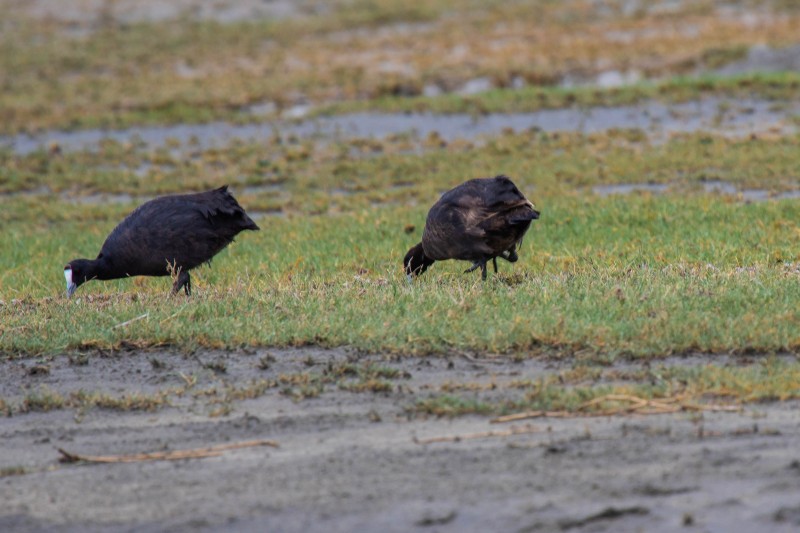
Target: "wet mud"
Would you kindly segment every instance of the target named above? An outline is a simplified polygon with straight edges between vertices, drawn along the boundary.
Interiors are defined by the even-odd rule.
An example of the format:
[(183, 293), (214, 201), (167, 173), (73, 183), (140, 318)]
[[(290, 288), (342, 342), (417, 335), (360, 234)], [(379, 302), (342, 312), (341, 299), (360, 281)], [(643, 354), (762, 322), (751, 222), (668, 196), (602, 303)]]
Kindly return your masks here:
[[(342, 363), (373, 364), (401, 371), (391, 391), (360, 393), (329, 386), (317, 397), (298, 400), (277, 387), (253, 399), (237, 401), (229, 413), (210, 417), (205, 395), (185, 393), (157, 411), (143, 412), (94, 408), (82, 413), (72, 409), (24, 413), (0, 419), (0, 529), (19, 531), (159, 531), (163, 530), (312, 531), (673, 531), (686, 527), (703, 531), (796, 531), (800, 523), (800, 453), (795, 445), (800, 432), (800, 403), (755, 405), (740, 412), (531, 420), (515, 423), (520, 434), (422, 443), (429, 438), (462, 436), (511, 429), (479, 415), (448, 419), (411, 414), (407, 406), (447, 382), (503, 383), (514, 378), (542, 376), (568, 367), (568, 362), (457, 355), (429, 358), (371, 356), (345, 350), (297, 349), (182, 354), (168, 351), (95, 354), (77, 364), (73, 353), (46, 361), (16, 360), (2, 362), (2, 395), (13, 400), (42, 387), (62, 393), (100, 388), (110, 394), (154, 391), (183, 386), (191, 375), (197, 391), (226, 384), (243, 384), (258, 376), (267, 379)], [(255, 439), (278, 440), (280, 448), (243, 448), (212, 458), (118, 464), (60, 465), (58, 447), (74, 453), (101, 455), (186, 449)], [(656, 364), (703, 364), (704, 357), (669, 359)], [(744, 364), (740, 359), (721, 357), (714, 364)], [(640, 362), (617, 362), (620, 369), (640, 367)], [(35, 364), (48, 366), (48, 372), (31, 372)]]

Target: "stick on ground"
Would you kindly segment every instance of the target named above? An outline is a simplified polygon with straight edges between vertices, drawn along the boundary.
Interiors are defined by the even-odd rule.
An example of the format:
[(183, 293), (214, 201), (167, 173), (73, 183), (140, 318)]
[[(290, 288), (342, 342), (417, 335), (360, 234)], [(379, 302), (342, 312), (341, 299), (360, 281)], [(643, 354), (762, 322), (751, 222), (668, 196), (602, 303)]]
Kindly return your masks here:
[(223, 451), (250, 447), (263, 446), (280, 447), (277, 442), (270, 440), (252, 440), (235, 443), (216, 445), (208, 447), (182, 450), (121, 455), (95, 456), (70, 453), (61, 448), (57, 448), (62, 456), (59, 460), (64, 463), (80, 462), (99, 463), (124, 463), (161, 460), (175, 460), (221, 456)]
[(115, 329), (127, 326), (128, 325), (139, 320), (145, 319), (149, 316), (149, 312), (148, 312), (141, 315), (113, 326), (112, 329)]
[(418, 444), (427, 444), (441, 442), (459, 442), (465, 440), (498, 437), (502, 437), (532, 433), (539, 431), (537, 427), (530, 425), (526, 425), (522, 427), (513, 427), (508, 430), (490, 431), (467, 434), (434, 437), (421, 439), (414, 438), (414, 442)]
[[(683, 411), (712, 411), (735, 412), (740, 411), (742, 407), (735, 405), (706, 405), (689, 402), (685, 397), (672, 397), (656, 399), (647, 399), (625, 394), (609, 394), (588, 401), (578, 406), (575, 412), (555, 411), (528, 411), (497, 417), (489, 422), (494, 423), (500, 423), (517, 421), (532, 418), (560, 418), (609, 416), (625, 414), (651, 415), (673, 413)], [(606, 409), (590, 410), (590, 408), (598, 407), (609, 402), (626, 404)]]

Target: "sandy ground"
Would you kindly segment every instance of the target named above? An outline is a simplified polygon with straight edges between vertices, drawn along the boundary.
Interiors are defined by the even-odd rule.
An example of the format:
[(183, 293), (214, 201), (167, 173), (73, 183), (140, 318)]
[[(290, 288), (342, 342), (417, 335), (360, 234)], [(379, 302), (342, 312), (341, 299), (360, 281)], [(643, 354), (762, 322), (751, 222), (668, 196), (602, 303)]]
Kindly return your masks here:
[[(10, 400), (43, 387), (65, 394), (80, 389), (112, 393), (152, 392), (182, 385), (182, 375), (197, 377), (196, 390), (324, 367), (332, 361), (371, 361), (407, 372), (390, 393), (352, 393), (330, 385), (320, 397), (294, 401), (277, 387), (256, 399), (235, 403), (230, 414), (213, 418), (204, 398), (174, 397), (171, 406), (150, 414), (93, 409), (83, 414), (70, 409), (0, 418), (0, 468), (26, 467), (31, 473), (0, 477), (0, 531), (222, 531), (576, 531), (706, 531), (710, 532), (797, 531), (800, 526), (800, 403), (754, 405), (740, 412), (597, 418), (537, 419), (515, 424), (526, 434), (423, 444), (424, 439), (510, 429), (479, 415), (450, 419), (410, 416), (407, 407), (445, 382), (499, 383), (518, 378), (534, 378), (558, 369), (564, 363), (473, 360), (461, 356), (389, 359), (334, 350), (271, 350), (275, 359), (266, 370), (258, 364), (265, 353), (200, 353), (189, 356), (168, 352), (93, 355), (83, 366), (63, 355), (47, 362), (49, 373), (30, 372), (35, 360), (0, 361), (0, 394)], [(185, 449), (252, 439), (274, 439), (281, 446), (235, 449), (213, 458), (121, 464), (59, 465), (57, 447), (76, 453), (97, 455)], [(222, 375), (207, 368), (210, 362), (227, 368)], [(674, 359), (665, 364), (694, 364), (701, 361)]]

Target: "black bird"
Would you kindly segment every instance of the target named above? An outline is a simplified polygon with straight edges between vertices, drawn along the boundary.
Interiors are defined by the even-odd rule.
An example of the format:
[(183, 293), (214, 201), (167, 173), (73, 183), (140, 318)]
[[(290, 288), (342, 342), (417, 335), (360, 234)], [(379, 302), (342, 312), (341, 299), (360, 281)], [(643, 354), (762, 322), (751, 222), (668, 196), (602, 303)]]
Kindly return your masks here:
[(483, 281), (487, 276), (487, 261), (492, 260), (495, 273), (497, 269), (496, 257), (500, 257), (512, 263), (518, 260), (517, 248), (532, 221), (539, 218), (539, 213), (508, 177), (501, 175), (496, 177), (469, 180), (442, 195), (429, 211), (421, 242), (410, 249), (404, 259), (405, 271), (409, 278), (420, 275), (437, 260), (455, 259), (473, 261), (472, 265), (465, 273), (481, 268)]
[(244, 230), (260, 230), (229, 192), (227, 185), (214, 190), (193, 194), (173, 195), (156, 198), (138, 207), (116, 227), (106, 239), (96, 259), (75, 259), (64, 267), (68, 298), (82, 284), (92, 279), (105, 280), (136, 276), (163, 276), (177, 273), (177, 278), (173, 286), (173, 294), (183, 288), (187, 295), (191, 294), (190, 270), (210, 260), (231, 242), (237, 234)]

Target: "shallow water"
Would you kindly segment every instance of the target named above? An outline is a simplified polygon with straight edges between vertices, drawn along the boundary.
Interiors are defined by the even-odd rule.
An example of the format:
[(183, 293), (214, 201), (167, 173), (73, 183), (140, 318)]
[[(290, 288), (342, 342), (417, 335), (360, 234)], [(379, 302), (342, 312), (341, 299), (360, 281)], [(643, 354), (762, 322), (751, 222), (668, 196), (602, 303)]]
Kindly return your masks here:
[(86, 195), (75, 196), (66, 193), (58, 195), (62, 201), (77, 205), (95, 205), (143, 203), (155, 197), (150, 196), (136, 196), (125, 193), (98, 193)]
[(53, 19), (64, 22), (98, 25), (103, 21), (103, 17), (109, 18), (117, 23), (131, 24), (143, 22), (161, 22), (186, 18), (200, 20), (212, 20), (223, 23), (260, 19), (284, 19), (302, 16), (307, 11), (324, 12), (327, 8), (324, 3), (300, 0), (219, 0), (212, 2), (192, 0), (172, 0), (168, 2), (153, 0), (114, 0), (113, 2), (77, 1), (70, 2), (70, 8), (65, 10), (63, 0), (27, 0), (18, 7), (25, 10), (26, 14), (34, 18)]
[[(771, 200), (796, 199), (800, 197), (800, 190), (793, 190), (778, 192), (772, 192), (766, 189), (758, 189), (752, 188), (738, 189), (735, 184), (721, 180), (709, 180), (702, 182), (702, 188), (705, 193), (736, 197), (746, 202), (753, 202)], [(672, 191), (680, 191), (680, 187), (676, 184), (632, 183), (620, 183), (616, 184), (605, 184), (592, 187), (592, 192), (600, 196), (625, 195), (642, 192), (653, 194), (662, 194)]]
[(751, 47), (745, 58), (730, 63), (712, 71), (715, 75), (728, 76), (762, 72), (800, 71), (800, 44), (782, 48), (773, 48), (763, 45)]
[(592, 191), (599, 196), (622, 195), (630, 194), (636, 192), (648, 192), (654, 194), (660, 194), (665, 192), (671, 187), (666, 184), (632, 183), (625, 183), (623, 184), (608, 184), (593, 186)]
[(706, 131), (733, 136), (742, 136), (770, 131), (788, 133), (797, 132), (797, 126), (785, 119), (800, 112), (800, 104), (794, 103), (779, 108), (767, 100), (737, 100), (711, 98), (692, 102), (669, 105), (657, 102), (649, 102), (632, 106), (558, 109), (524, 113), (497, 113), (477, 117), (467, 114), (360, 113), (292, 122), (280, 121), (238, 125), (222, 122), (136, 127), (120, 130), (47, 131), (41, 134), (0, 137), (0, 146), (9, 148), (18, 154), (27, 154), (56, 144), (63, 150), (94, 150), (107, 138), (122, 143), (141, 142), (150, 147), (158, 147), (173, 141), (193, 150), (223, 147), (236, 140), (256, 142), (269, 140), (277, 134), (324, 141), (345, 140), (355, 138), (378, 138), (409, 133), (424, 137), (435, 132), (448, 141), (456, 139), (475, 140), (485, 136), (497, 135), (509, 130), (520, 131), (535, 129), (550, 132), (560, 131), (590, 133), (614, 129), (640, 129), (655, 141), (663, 141), (673, 134)]

